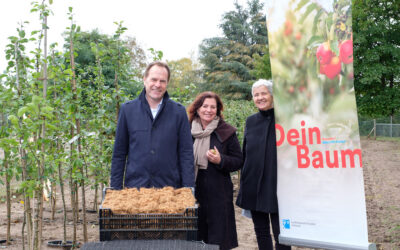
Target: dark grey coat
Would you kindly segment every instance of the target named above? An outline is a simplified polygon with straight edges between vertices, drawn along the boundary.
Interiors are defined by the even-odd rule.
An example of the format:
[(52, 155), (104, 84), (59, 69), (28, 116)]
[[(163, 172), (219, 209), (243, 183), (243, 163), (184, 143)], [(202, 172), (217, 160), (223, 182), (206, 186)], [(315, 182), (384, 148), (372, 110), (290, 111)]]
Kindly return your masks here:
[(267, 213), (278, 213), (277, 190), (277, 156), (276, 143), (275, 124), (274, 109), (265, 111), (261, 111), (247, 118), (244, 135), (243, 149), (244, 165), (241, 174), (240, 188), (236, 203), (240, 207), (249, 210), (254, 210)]

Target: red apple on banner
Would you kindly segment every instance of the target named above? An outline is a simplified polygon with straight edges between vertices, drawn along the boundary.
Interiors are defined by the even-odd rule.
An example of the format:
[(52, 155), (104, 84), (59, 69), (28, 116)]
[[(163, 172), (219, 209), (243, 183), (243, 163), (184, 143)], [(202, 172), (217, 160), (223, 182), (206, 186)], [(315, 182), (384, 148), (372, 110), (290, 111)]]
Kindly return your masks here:
[(285, 23), (285, 28), (284, 32), (285, 36), (287, 36), (291, 34), (292, 34), (293, 30), (293, 23), (292, 25), (291, 21), (287, 20)]
[(341, 62), (339, 58), (339, 57), (336, 56), (332, 58), (329, 64), (325, 65), (324, 69), (323, 70), (324, 73), (328, 78), (333, 79), (340, 73), (341, 69)]
[(353, 62), (353, 44), (352, 40), (347, 40), (343, 42), (342, 42), (339, 50), (340, 52), (339, 57), (340, 55), (340, 59), (344, 64), (348, 64)]
[(326, 42), (322, 44), (318, 47), (316, 54), (316, 56), (318, 60), (321, 64), (328, 64), (331, 60), (334, 55), (334, 54), (331, 50), (328, 42)]

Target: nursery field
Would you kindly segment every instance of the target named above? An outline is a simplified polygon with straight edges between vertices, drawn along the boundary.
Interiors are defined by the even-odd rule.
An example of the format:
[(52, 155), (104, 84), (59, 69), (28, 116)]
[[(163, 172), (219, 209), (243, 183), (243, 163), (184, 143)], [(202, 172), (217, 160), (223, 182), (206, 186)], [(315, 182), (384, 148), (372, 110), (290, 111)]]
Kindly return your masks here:
[[(400, 249), (400, 146), (400, 141), (395, 141), (362, 139), (361, 144), (362, 144), (365, 188), (368, 222), (369, 241), (376, 243), (378, 249)], [(57, 240), (62, 239), (63, 231), (63, 214), (61, 202), (57, 201), (57, 209), (55, 215), (55, 219), (51, 220), (50, 206), (47, 201), (45, 207), (43, 225), (43, 249), (55, 249), (50, 248), (46, 245), (49, 240)], [(22, 242), (21, 233), (23, 221), (23, 204), (21, 204), (21, 197), (14, 193), (12, 208), (12, 243), (9, 247), (0, 243), (0, 248), (9, 249), (22, 249)], [(239, 245), (238, 249), (244, 250), (257, 249), (257, 245), (253, 229), (251, 220), (240, 215), (240, 209), (236, 207), (236, 218), (239, 241)], [(88, 241), (99, 241), (98, 217), (96, 213), (87, 213), (88, 231)], [(0, 239), (5, 239), (6, 225), (6, 207), (4, 200), (4, 191), (0, 190), (1, 199), (0, 208)], [(88, 187), (87, 192), (87, 201), (88, 212), (93, 205), (94, 195), (92, 190)], [(68, 212), (67, 235), (72, 235), (72, 219), (71, 212)], [(83, 221), (79, 219), (77, 237), (80, 242), (83, 240), (81, 222)], [(238, 187), (237, 175), (233, 176), (236, 191)], [(65, 197), (68, 205), (69, 197)], [(296, 247), (293, 249), (304, 249)]]

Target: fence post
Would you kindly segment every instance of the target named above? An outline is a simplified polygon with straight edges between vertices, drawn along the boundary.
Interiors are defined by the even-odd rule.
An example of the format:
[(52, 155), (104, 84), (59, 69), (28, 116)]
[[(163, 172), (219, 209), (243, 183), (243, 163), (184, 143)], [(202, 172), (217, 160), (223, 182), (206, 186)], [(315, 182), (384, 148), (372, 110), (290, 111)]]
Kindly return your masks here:
[(374, 138), (376, 141), (376, 119), (372, 120), (374, 121)]
[(392, 122), (393, 118), (393, 115), (391, 115), (390, 120), (390, 137), (392, 137), (392, 127), (393, 129), (392, 125), (393, 126)]

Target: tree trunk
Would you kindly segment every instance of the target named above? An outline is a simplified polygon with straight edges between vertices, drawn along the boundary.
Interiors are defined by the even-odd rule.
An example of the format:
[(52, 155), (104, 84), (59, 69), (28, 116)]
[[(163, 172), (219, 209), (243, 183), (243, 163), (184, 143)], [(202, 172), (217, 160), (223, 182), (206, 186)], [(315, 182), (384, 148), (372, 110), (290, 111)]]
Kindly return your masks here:
[(8, 163), (8, 152), (6, 151), (4, 151), (4, 164), (5, 176), (6, 192), (6, 196), (7, 216), (7, 222), (6, 239), (7, 245), (10, 245), (12, 243), (10, 242), (11, 236), (11, 190), (11, 186), (10, 182), (11, 176), (9, 175), (8, 168), (9, 168)]
[[(116, 96), (116, 123), (118, 122), (118, 118), (120, 106), (120, 101), (119, 90), (118, 77), (118, 73), (119, 72), (115, 71), (115, 75), (114, 82), (116, 90), (117, 95)], [(117, 71), (118, 69), (120, 67), (117, 67)]]
[[(74, 147), (72, 142), (70, 145), (70, 159), (69, 176), (70, 196), (72, 212), (73, 222), (73, 245), (75, 245), (76, 241), (76, 232), (77, 222), (77, 218), (76, 213), (77, 215), (78, 211), (76, 211), (76, 196), (75, 192), (76, 192), (75, 186), (75, 182), (73, 178), (73, 153)], [(74, 133), (73, 131), (73, 127), (71, 127), (71, 137), (73, 138)]]
[[(40, 236), (42, 221), (42, 217), (41, 215), (43, 207), (43, 190), (42, 181), (40, 181), (39, 187), (36, 188), (35, 193), (35, 197), (34, 197), (36, 200), (34, 214), (34, 224), (33, 245), (33, 249), (38, 250), (40, 249), (41, 241), (41, 234)], [(43, 164), (40, 162), (38, 162), (38, 178), (41, 178), (42, 174), (40, 170), (41, 170), (40, 164)]]
[[(82, 174), (81, 185), (81, 197), (82, 201), (83, 225), (83, 230), (84, 242), (88, 242), (87, 228), (86, 209), (86, 204), (85, 185), (85, 181), (84, 164), (81, 164), (81, 169), (80, 169)], [(81, 142), (79, 137), (78, 142), (78, 157), (80, 157), (81, 153)], [(77, 131), (79, 135), (80, 133), (80, 126), (79, 119), (77, 119)]]
[[(77, 90), (75, 71), (74, 55), (74, 51), (73, 36), (72, 37), (73, 31), (73, 27), (71, 27), (70, 46), (70, 64), (72, 72), (72, 77), (71, 82), (73, 95), (73, 99), (76, 105), (78, 100), (77, 95)], [(81, 164), (80, 169), (82, 177), (80, 182), (82, 190), (82, 202), (83, 222), (83, 226), (84, 242), (87, 242), (87, 235), (86, 214), (85, 189), (84, 174), (84, 169), (83, 164)], [(77, 131), (78, 139), (78, 154), (77, 158), (80, 159), (81, 155), (81, 151), (80, 124), (80, 118), (75, 118), (75, 122)], [(79, 113), (78, 109), (80, 108), (77, 105), (75, 110)], [(76, 202), (78, 201), (77, 199)]]
[[(32, 217), (30, 203), (30, 199), (27, 192), (26, 188), (23, 188), (24, 202), (24, 213), (25, 223), (22, 230), (22, 238), (24, 235), (24, 227), (26, 223), (27, 227), (27, 231), (28, 229), (27, 236), (28, 248), (32, 250)], [(23, 146), (23, 136), (20, 136), (19, 141), (19, 154), (20, 160), (19, 160), (22, 171), (22, 180), (23, 182), (28, 180), (27, 168), (26, 157), (26, 152)], [(22, 88), (20, 82), (20, 72), (19, 63), (18, 48), (19, 46), (17, 41), (15, 44), (15, 58), (16, 78), (16, 82), (17, 90), (19, 98), (23, 97), (22, 96)], [(19, 126), (21, 126), (21, 117), (19, 120)]]
[[(32, 227), (32, 213), (30, 203), (30, 199), (28, 194), (26, 190), (26, 188), (24, 188), (24, 193), (23, 191), (24, 197), (24, 211), (26, 220), (27, 230), (27, 237), (28, 249), (32, 249), (32, 232), (33, 234)], [(28, 180), (27, 175), (27, 166), (25, 158), (26, 157), (26, 153), (24, 149), (21, 149), (20, 152), (21, 157), (22, 177), (22, 181), (26, 181)], [(22, 144), (22, 140), (21, 138), (20, 144)]]
[[(43, 15), (44, 43), (44, 52), (43, 75), (43, 99), (46, 100), (47, 98), (47, 42), (47, 16)], [(40, 197), (38, 197), (40, 201), (39, 208), (39, 220), (38, 245), (38, 249), (41, 249), (42, 237), (43, 225), (42, 227), (43, 219), (43, 185), (40, 185), (39, 191)], [(45, 169), (45, 144), (46, 143), (42, 142), (41, 149), (41, 161), (40, 168), (38, 172), (41, 174), (39, 177), (40, 178), (44, 177)], [(43, 117), (42, 131), (41, 132), (42, 134), (41, 136), (44, 140), (46, 137), (46, 117)], [(41, 184), (43, 184), (43, 181), (46, 181), (46, 179), (42, 179)], [(44, 5), (44, 0), (43, 3)]]
[[(10, 245), (11, 233), (11, 187), (11, 182), (10, 184), (11, 177), (8, 170), (9, 168), (8, 161), (8, 157), (9, 153), (7, 149), (4, 149), (3, 154), (4, 154), (3, 165), (5, 173), (5, 177), (6, 195), (7, 218), (6, 241), (6, 245)], [(5, 128), (6, 124), (4, 112), (2, 112), (1, 115), (1, 126)]]
[(24, 234), (26, 222), (26, 214), (24, 213), (23, 223), (21, 229), (22, 244), (23, 250), (25, 250), (25, 236)]
[[(63, 221), (63, 243), (66, 243), (67, 239), (66, 226), (67, 218), (67, 214), (65, 198), (64, 183), (62, 171), (62, 166), (61, 161), (59, 161), (58, 166), (58, 174), (60, 185), (60, 190), (62, 199), (63, 209), (63, 216), (64, 214)], [(57, 149), (59, 153), (61, 150), (60, 140), (58, 138), (57, 141)]]
[(57, 199), (57, 194), (56, 190), (57, 188), (56, 183), (55, 181), (57, 177), (55, 172), (52, 177), (53, 181), (54, 180), (50, 185), (50, 195), (51, 213), (51, 220), (55, 221), (55, 215)]

